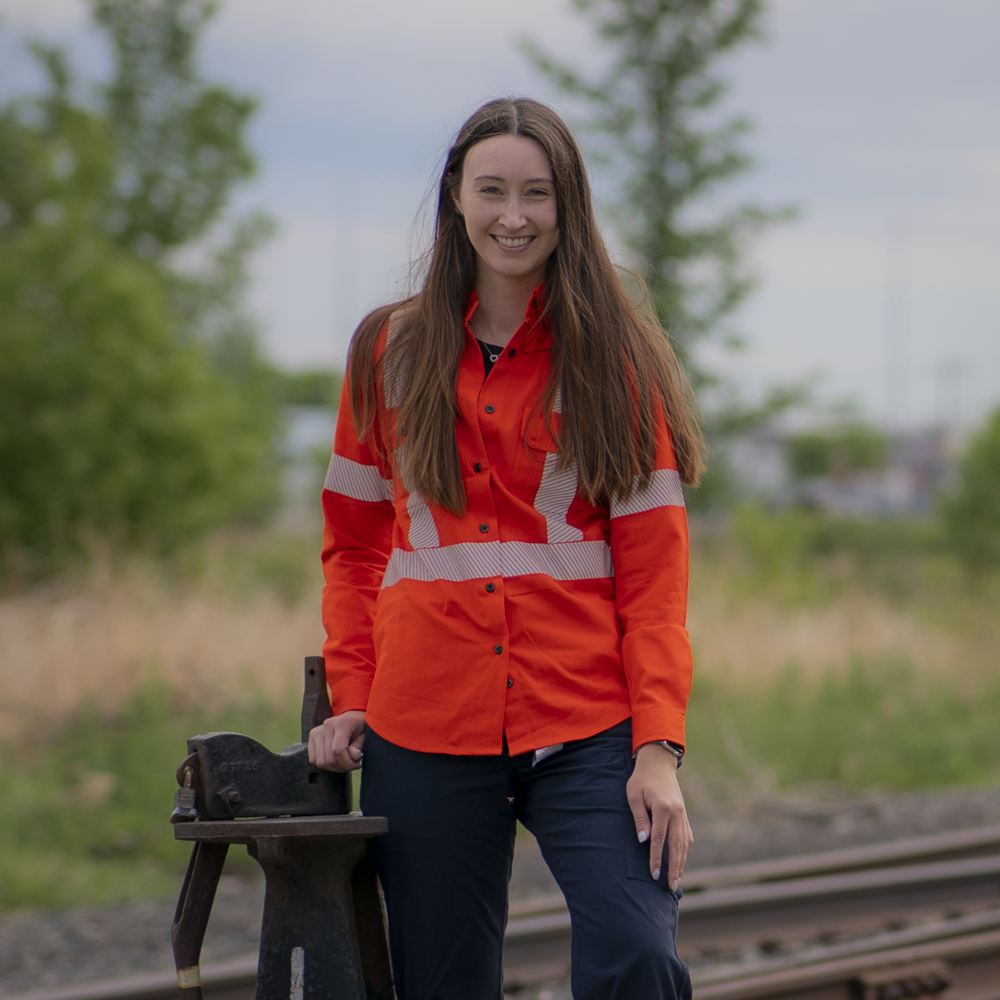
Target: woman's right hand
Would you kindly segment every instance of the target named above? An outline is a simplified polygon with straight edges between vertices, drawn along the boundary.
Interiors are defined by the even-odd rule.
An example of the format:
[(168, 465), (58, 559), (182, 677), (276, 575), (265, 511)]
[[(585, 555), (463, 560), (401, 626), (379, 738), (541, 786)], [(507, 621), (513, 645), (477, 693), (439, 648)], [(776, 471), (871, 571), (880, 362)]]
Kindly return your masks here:
[(351, 710), (325, 720), (323, 724), (312, 729), (309, 735), (308, 754), (310, 763), (320, 768), (339, 773), (360, 769), (362, 760), (365, 735), (365, 711)]

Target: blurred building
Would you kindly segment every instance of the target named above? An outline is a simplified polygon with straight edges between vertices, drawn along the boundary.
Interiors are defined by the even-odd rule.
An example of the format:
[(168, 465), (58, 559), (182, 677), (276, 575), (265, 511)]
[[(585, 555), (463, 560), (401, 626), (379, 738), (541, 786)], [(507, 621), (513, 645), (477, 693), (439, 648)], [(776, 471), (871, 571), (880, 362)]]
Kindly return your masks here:
[(752, 431), (734, 440), (727, 449), (726, 456), (737, 496), (777, 507), (799, 506), (837, 517), (858, 518), (925, 516), (933, 512), (938, 494), (953, 478), (958, 447), (953, 437), (935, 428), (882, 435), (883, 448), (877, 461), (862, 463), (849, 461), (846, 448), (837, 449), (837, 433), (825, 433), (830, 445), (826, 468), (805, 469), (794, 458), (804, 436), (773, 430)]

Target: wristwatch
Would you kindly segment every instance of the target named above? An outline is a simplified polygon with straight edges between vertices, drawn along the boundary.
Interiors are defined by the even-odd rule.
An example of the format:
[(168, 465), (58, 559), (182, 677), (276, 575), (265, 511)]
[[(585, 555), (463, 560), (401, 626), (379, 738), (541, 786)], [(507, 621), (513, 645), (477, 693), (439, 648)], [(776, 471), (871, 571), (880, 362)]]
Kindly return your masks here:
[[(685, 751), (684, 747), (671, 741), (664, 740), (662, 741), (651, 741), (641, 746), (650, 745), (657, 745), (664, 748), (676, 758), (677, 762), (677, 768), (681, 768)], [(633, 759), (642, 747), (640, 746), (633, 755)]]

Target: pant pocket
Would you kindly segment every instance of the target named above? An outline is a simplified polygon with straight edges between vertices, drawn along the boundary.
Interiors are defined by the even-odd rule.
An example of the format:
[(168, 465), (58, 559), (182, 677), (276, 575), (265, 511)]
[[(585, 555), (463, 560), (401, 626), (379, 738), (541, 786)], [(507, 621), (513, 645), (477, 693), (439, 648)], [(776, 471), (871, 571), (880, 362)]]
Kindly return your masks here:
[[(679, 901), (684, 891), (679, 884), (677, 891), (670, 889), (667, 876), (668, 862), (667, 851), (665, 845), (660, 880), (653, 879), (650, 869), (650, 842), (639, 843), (633, 820), (630, 812), (629, 823), (629, 828), (626, 833), (626, 873), (628, 878), (649, 882), (664, 890)], [(630, 758), (630, 774), (633, 763)]]

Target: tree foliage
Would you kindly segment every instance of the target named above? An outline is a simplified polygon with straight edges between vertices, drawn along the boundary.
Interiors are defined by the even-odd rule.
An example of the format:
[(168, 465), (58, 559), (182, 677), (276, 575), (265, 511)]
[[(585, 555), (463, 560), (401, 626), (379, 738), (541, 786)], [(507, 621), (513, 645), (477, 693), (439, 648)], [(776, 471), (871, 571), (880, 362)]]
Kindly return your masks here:
[(523, 46), (534, 63), (560, 90), (587, 108), (585, 126), (593, 137), (594, 152), (609, 166), (621, 186), (614, 217), (629, 248), (647, 267), (646, 279), (660, 322), (687, 351), (698, 338), (721, 331), (721, 321), (735, 309), (754, 285), (742, 255), (748, 238), (766, 223), (787, 213), (747, 203), (727, 207), (716, 200), (716, 194), (753, 164), (741, 142), (750, 125), (742, 116), (719, 120), (719, 105), (728, 88), (716, 71), (718, 60), (760, 34), (764, 0), (573, 0), (576, 7), (592, 25), (611, 57), (603, 71), (591, 76), (558, 61), (529, 40)]
[(884, 469), (887, 458), (887, 442), (885, 436), (874, 427), (855, 422), (834, 428), (804, 432), (789, 436), (787, 443), (787, 456), (791, 474), (796, 479), (848, 474), (861, 470)]
[(960, 462), (956, 487), (943, 501), (942, 510), (947, 536), (953, 549), (973, 572), (979, 573), (1000, 568), (1000, 408), (988, 420), (971, 441)]
[[(277, 498), (275, 439), (278, 423), (273, 372), (258, 354), (253, 326), (242, 310), (247, 256), (268, 230), (259, 218), (222, 225), (230, 188), (253, 168), (243, 133), (253, 102), (200, 82), (191, 61), (198, 34), (211, 8), (197, 0), (124, 0), (94, 4), (97, 22), (109, 32), (116, 57), (116, 74), (100, 100), (80, 99), (66, 57), (58, 50), (34, 46), (48, 78), (42, 94), (10, 101), (0, 109), (0, 479), (0, 546), (28, 549), (48, 559), (75, 548), (83, 535), (98, 533), (121, 544), (174, 545), (216, 524), (264, 512)], [(197, 259), (197, 267), (181, 267), (183, 255)]]
[(108, 223), (122, 242), (149, 257), (186, 244), (204, 234), (225, 207), (231, 186), (253, 174), (254, 161), (245, 143), (244, 130), (254, 110), (256, 101), (219, 86), (204, 84), (197, 72), (193, 58), (199, 33), (215, 8), (204, 0), (93, 0), (94, 19), (108, 33), (115, 54), (116, 74), (106, 90), (106, 105), (118, 142), (118, 165)]

